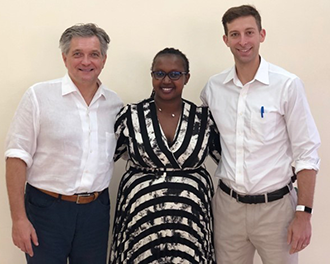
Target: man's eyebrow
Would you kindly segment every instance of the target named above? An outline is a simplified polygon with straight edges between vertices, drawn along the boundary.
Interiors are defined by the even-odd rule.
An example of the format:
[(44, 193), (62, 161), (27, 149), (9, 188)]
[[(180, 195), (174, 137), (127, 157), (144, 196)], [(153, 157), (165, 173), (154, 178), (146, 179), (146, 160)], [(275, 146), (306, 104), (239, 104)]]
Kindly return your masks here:
[[(255, 30), (257, 29), (253, 27), (249, 27), (245, 29), (244, 30), (244, 31), (249, 30)], [(233, 32), (239, 32), (239, 30), (235, 29), (228, 31), (228, 33)]]
[[(90, 52), (94, 52), (101, 53), (101, 51), (97, 49), (93, 50)], [(82, 51), (82, 50), (78, 48), (73, 50), (72, 51), (72, 52), (81, 51)]]

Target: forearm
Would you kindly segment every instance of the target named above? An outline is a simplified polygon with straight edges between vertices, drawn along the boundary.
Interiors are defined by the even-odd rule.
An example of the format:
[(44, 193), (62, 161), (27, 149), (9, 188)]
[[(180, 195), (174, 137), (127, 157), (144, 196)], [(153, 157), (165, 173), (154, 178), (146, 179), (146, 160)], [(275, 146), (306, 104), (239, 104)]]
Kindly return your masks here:
[[(288, 242), (291, 246), (290, 250), (290, 254), (296, 253), (304, 248), (309, 245), (311, 237), (312, 232), (311, 227), (311, 214), (307, 212), (300, 211), (296, 211), (295, 216), (288, 229)], [(298, 205), (303, 205), (312, 208), (313, 206), (313, 201), (315, 185), (316, 175), (316, 170), (308, 170), (304, 169), (306, 170), (299, 171), (297, 175), (298, 185)]]
[(25, 162), (20, 159), (16, 158), (8, 158), (6, 161), (6, 179), (8, 195), (11, 213), (11, 215), (13, 222), (27, 218), (26, 215), (24, 203), (24, 191), (26, 179), (26, 166)]
[(316, 171), (314, 170), (310, 170), (304, 169), (306, 170), (299, 171), (297, 175), (298, 187), (298, 205), (303, 205), (312, 208), (313, 206), (313, 202), (315, 186), (316, 176)]

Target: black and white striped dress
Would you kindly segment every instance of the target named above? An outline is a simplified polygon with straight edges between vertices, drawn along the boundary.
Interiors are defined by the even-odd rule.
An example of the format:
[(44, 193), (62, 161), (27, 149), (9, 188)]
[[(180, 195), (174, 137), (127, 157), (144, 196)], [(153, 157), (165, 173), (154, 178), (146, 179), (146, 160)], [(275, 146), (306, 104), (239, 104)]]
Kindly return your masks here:
[(115, 160), (122, 156), (127, 157), (129, 168), (123, 176), (119, 186), (113, 233), (113, 241), (110, 256), (110, 263), (149, 263), (215, 263), (215, 259), (213, 243), (213, 221), (211, 205), (211, 201), (213, 194), (213, 185), (209, 174), (202, 165), (208, 154), (218, 161), (220, 151), (219, 136), (207, 107), (199, 107), (188, 101), (184, 100), (182, 113), (173, 143), (169, 145), (158, 121), (154, 100), (150, 98), (138, 103), (125, 106), (118, 114), (115, 129), (118, 140)]

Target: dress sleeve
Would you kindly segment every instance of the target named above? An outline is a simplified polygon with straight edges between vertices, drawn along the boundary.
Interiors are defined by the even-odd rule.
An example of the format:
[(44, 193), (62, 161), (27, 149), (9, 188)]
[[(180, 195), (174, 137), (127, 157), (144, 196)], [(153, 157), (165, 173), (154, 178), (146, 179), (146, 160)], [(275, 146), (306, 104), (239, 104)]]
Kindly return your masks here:
[(116, 149), (114, 157), (115, 162), (116, 161), (121, 157), (126, 160), (128, 159), (128, 146), (129, 142), (128, 137), (128, 131), (127, 122), (128, 118), (127, 118), (130, 112), (130, 105), (125, 105), (120, 111), (117, 115), (115, 125), (115, 134), (117, 142)]
[(210, 111), (209, 112), (209, 120), (210, 124), (209, 125), (210, 129), (209, 148), (209, 153), (214, 162), (218, 164), (221, 158), (221, 152), (220, 135), (215, 122), (212, 115)]

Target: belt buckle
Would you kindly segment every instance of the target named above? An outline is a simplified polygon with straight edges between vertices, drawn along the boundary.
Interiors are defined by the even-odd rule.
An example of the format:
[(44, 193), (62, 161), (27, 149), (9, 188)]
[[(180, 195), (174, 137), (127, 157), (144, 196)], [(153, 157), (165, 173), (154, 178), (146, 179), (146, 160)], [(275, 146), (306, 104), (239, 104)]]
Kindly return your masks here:
[(239, 197), (238, 193), (235, 192), (236, 195), (234, 195), (234, 193), (233, 189), (230, 188), (230, 193), (229, 194), (232, 198), (236, 199), (237, 202), (241, 202), (239, 201)]
[(80, 202), (80, 198), (83, 197), (89, 197), (95, 194), (91, 193), (93, 194), (89, 193), (85, 193), (87, 194), (78, 194), (77, 197), (76, 204), (83, 204)]
[(240, 202), (240, 198), (239, 200), (240, 196), (237, 192), (236, 194), (236, 201), (239, 202)]

